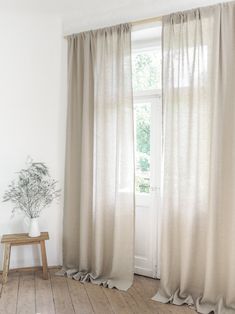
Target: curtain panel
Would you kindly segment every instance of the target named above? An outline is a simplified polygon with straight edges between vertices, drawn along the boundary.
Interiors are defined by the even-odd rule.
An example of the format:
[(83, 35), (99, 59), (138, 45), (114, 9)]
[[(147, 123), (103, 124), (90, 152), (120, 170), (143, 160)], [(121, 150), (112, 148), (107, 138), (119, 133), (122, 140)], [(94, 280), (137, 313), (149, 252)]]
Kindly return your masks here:
[(90, 281), (110, 287), (126, 290), (131, 286), (133, 278), (134, 235), (134, 139), (131, 68), (131, 30), (128, 24), (73, 35), (68, 38), (68, 102), (65, 189), (63, 251), (63, 260), (64, 268), (60, 274), (65, 273), (75, 279), (83, 281)]
[(174, 14), (163, 18), (163, 96), (164, 123), (163, 138), (164, 171), (162, 198), (161, 283), (159, 292), (153, 299), (163, 302), (171, 302), (178, 305), (185, 303), (194, 305), (199, 313), (235, 313), (235, 31), (235, 4), (232, 2)]

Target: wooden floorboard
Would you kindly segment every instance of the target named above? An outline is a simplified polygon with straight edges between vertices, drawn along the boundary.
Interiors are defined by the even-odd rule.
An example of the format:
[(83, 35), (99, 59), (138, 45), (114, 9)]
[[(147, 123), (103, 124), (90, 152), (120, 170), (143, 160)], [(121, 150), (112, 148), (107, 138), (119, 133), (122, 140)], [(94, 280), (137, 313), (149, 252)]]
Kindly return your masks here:
[(121, 291), (120, 292), (120, 293), (125, 301), (127, 305), (130, 312), (131, 313), (137, 314), (141, 314), (141, 312), (138, 306), (138, 305), (132, 295), (127, 292)]
[(130, 314), (134, 312), (129, 308), (128, 304), (125, 300), (120, 292), (116, 289), (112, 289), (102, 288), (107, 298), (108, 299), (112, 309), (115, 314)]
[(17, 305), (18, 294), (19, 280), (19, 274), (13, 274), (9, 276), (7, 284), (2, 288), (2, 294), (0, 300), (0, 314), (11, 314), (16, 313)]
[(146, 301), (139, 293), (136, 289), (135, 286), (135, 281), (133, 285), (130, 289), (129, 289), (127, 293), (134, 299), (136, 303), (138, 308), (138, 312), (136, 313), (143, 314), (150, 314), (152, 313), (150, 308)]
[(89, 295), (90, 301), (94, 310), (95, 313), (98, 314), (109, 314), (114, 313), (108, 299), (105, 294), (102, 287), (99, 286), (95, 284), (89, 283), (85, 283), (84, 285), (88, 295)]
[(186, 306), (176, 306), (157, 302), (150, 300), (157, 291), (159, 287), (159, 280), (157, 280), (141, 276), (135, 276), (134, 283), (132, 287), (126, 292), (113, 289), (109, 289), (90, 283), (83, 283), (64, 277), (55, 276), (56, 270), (50, 270), (49, 280), (42, 280), (42, 270), (33, 272), (18, 272), (10, 273), (7, 284), (3, 288), (2, 295), (0, 299), (0, 314), (95, 314), (190, 314), (197, 313)]
[(68, 278), (67, 280), (68, 288), (69, 286), (69, 291), (74, 308), (76, 314), (94, 314), (94, 311), (89, 298), (84, 284), (82, 284), (78, 281)]
[(34, 272), (30, 272), (28, 273), (24, 273), (20, 274), (19, 279), (18, 296), (17, 305), (17, 309), (16, 313), (19, 314), (34, 314), (36, 313), (35, 292), (35, 274)]
[[(71, 297), (69, 291), (66, 277), (63, 277), (55, 276), (55, 271), (50, 271), (50, 276), (51, 280), (52, 290), (56, 314), (75, 314), (74, 306), (73, 306)], [(41, 313), (39, 314), (43, 314), (45, 313)]]
[(45, 314), (55, 314), (54, 300), (52, 291), (51, 280), (46, 280), (42, 279), (43, 273), (42, 271), (38, 271), (36, 272), (35, 273), (35, 284), (36, 296), (35, 294), (36, 300), (36, 313)]

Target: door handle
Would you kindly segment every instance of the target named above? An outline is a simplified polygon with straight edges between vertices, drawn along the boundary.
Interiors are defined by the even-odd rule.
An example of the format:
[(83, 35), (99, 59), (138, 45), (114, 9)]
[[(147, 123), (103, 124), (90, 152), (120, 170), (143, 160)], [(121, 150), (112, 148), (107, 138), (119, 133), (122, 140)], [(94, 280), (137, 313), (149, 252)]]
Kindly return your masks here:
[(155, 186), (151, 186), (150, 189), (150, 191), (154, 192), (159, 191), (160, 191), (160, 187)]

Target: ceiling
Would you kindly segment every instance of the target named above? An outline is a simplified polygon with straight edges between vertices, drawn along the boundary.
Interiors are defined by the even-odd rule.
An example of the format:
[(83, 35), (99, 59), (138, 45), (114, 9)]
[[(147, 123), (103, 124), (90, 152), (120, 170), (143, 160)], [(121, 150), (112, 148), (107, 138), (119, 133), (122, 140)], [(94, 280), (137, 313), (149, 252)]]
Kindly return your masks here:
[[(76, 32), (126, 22), (158, 16), (169, 13), (217, 3), (219, 0), (138, 0), (0, 0), (0, 10), (23, 11), (47, 14), (55, 14), (61, 17), (64, 23), (64, 33)], [(219, 2), (227, 2), (223, 0)]]

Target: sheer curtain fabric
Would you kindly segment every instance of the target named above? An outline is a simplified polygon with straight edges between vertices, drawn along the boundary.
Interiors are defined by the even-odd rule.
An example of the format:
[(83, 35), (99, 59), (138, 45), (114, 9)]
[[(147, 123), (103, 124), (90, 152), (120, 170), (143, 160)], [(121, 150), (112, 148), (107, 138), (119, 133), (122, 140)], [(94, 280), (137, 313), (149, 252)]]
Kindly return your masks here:
[(68, 40), (68, 104), (65, 192), (63, 251), (64, 271), (75, 279), (83, 281), (87, 280), (110, 287), (115, 287), (122, 290), (128, 289), (132, 283), (133, 278), (134, 210), (134, 148), (131, 70), (131, 30), (128, 24), (117, 26), (70, 36)]
[(167, 16), (163, 20), (163, 88), (164, 134), (163, 139), (164, 173), (162, 197), (162, 235), (161, 258), (161, 287), (154, 299), (164, 302), (170, 302), (180, 305), (184, 303), (193, 304), (199, 313), (235, 313), (235, 31), (235, 6), (232, 2)]

